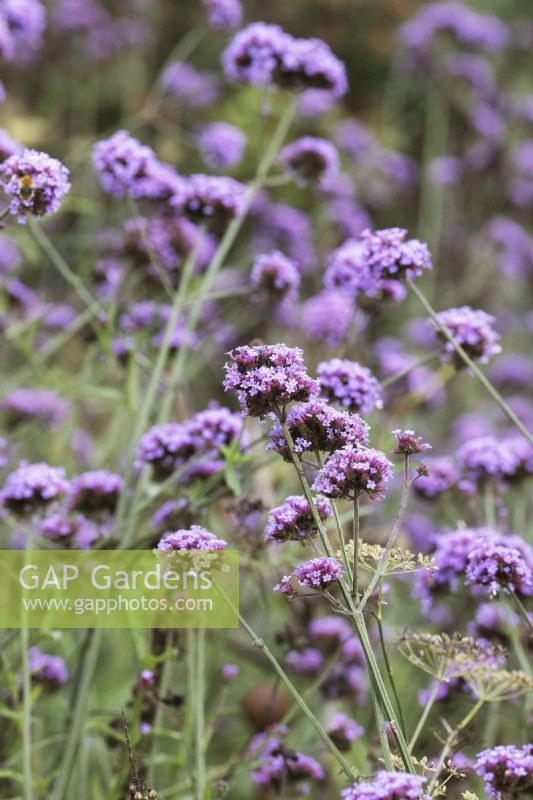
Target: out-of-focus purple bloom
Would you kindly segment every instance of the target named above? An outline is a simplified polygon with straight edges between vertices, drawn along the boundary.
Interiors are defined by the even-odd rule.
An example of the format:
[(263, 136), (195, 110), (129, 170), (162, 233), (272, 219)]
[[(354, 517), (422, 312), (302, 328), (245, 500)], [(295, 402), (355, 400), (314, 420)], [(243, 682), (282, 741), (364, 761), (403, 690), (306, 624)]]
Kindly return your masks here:
[(488, 480), (500, 480), (513, 473), (515, 466), (515, 459), (504, 441), (499, 440), (491, 436), (483, 436), (466, 442), (457, 450), (457, 460), (465, 479), (479, 485)]
[(250, 755), (259, 760), (259, 766), (250, 775), (252, 781), (259, 786), (267, 787), (278, 793), (283, 787), (290, 786), (299, 794), (309, 794), (309, 785), (301, 782), (308, 780), (319, 782), (323, 780), (325, 776), (324, 770), (316, 760), (296, 750), (286, 747), (279, 736), (270, 736), (266, 739), (266, 734), (259, 734), (252, 741), (249, 751)]
[(382, 406), (382, 395), (380, 383), (368, 368), (354, 361), (338, 358), (317, 364), (317, 373), (321, 394), (332, 402), (338, 402), (347, 410), (365, 415)]
[(7, 98), (7, 92), (4, 84), (1, 80), (0, 83), (0, 103), (3, 103)]
[(335, 133), (335, 140), (338, 146), (348, 154), (357, 160), (365, 158), (369, 152), (373, 150), (377, 147), (377, 143), (372, 135), (364, 125), (355, 119), (348, 119), (340, 123), (337, 127)]
[(103, 7), (94, 0), (58, 0), (54, 10), (54, 23), (60, 29), (67, 32), (74, 32), (87, 31), (91, 29), (97, 29), (112, 24), (109, 16)]
[(15, 241), (10, 237), (5, 234), (0, 234), (0, 275), (6, 275), (15, 270), (20, 266), (22, 259), (20, 251)]
[(0, 408), (7, 418), (8, 424), (16, 425), (22, 422), (34, 419), (48, 426), (55, 427), (60, 425), (69, 415), (69, 404), (60, 398), (58, 394), (51, 390), (20, 387), (10, 391), (1, 401)]
[(519, 626), (520, 620), (518, 615), (505, 606), (492, 601), (480, 604), (476, 610), (474, 618), (467, 628), (467, 633), (477, 639), (484, 639), (489, 641), (508, 642), (508, 628)]
[(345, 342), (354, 319), (355, 311), (352, 298), (340, 291), (331, 289), (325, 289), (312, 297), (302, 304), (300, 311), (300, 324), (305, 334), (309, 339), (323, 342), (329, 349), (335, 349)]
[[(368, 440), (369, 427), (358, 414), (352, 414), (334, 409), (323, 400), (312, 400), (307, 403), (294, 406), (288, 413), (286, 423), (292, 438), (296, 453), (301, 456), (305, 452), (314, 452), (321, 451), (330, 453), (348, 444), (356, 446), (367, 444)], [(270, 441), (266, 449), (277, 451), (286, 461), (291, 462), (291, 455), (281, 426), (277, 423), (271, 430), (269, 435)]]
[(52, 467), (44, 462), (31, 464), (22, 462), (19, 468), (9, 474), (0, 493), (0, 506), (15, 514), (23, 514), (35, 511), (62, 497), (68, 490), (69, 484), (65, 477), (65, 471), (61, 468)]
[(164, 92), (183, 101), (183, 103), (194, 108), (199, 108), (210, 105), (216, 102), (220, 93), (218, 78), (212, 73), (198, 71), (192, 66), (183, 62), (173, 62), (166, 67), (162, 77), (162, 87)]
[(335, 559), (323, 557), (319, 557), (308, 561), (298, 565), (294, 571), (294, 576), (303, 587), (311, 589), (322, 590), (339, 581), (342, 576), (342, 569), (339, 563)]
[(246, 145), (246, 137), (242, 130), (225, 122), (218, 122), (204, 126), (198, 136), (198, 147), (203, 160), (209, 168), (219, 171), (229, 169), (237, 165), (242, 159)]
[(208, 14), (208, 21), (212, 28), (219, 30), (229, 31), (234, 30), (240, 26), (242, 20), (243, 12), (240, 0), (202, 0)]
[(289, 403), (295, 401), (305, 401), (318, 393), (318, 384), (308, 376), (302, 352), (299, 348), (290, 348), (283, 344), (238, 347), (229, 353), (230, 359), (226, 364), (226, 376), (224, 382), (224, 390), (235, 392), (243, 410), (247, 415), (262, 417), (271, 412), (277, 413)]
[(420, 437), (415, 435), (414, 431), (410, 430), (393, 430), (393, 434), (395, 438), (395, 444), (392, 451), (394, 454), (408, 456), (419, 454), (431, 449), (431, 445), (426, 442)]
[(506, 798), (512, 798), (529, 793), (533, 787), (533, 744), (526, 744), (522, 746), (508, 745), (500, 745), (484, 750), (478, 754), (474, 766), (474, 771), (485, 781), (485, 789), (490, 796), (499, 800)]
[(457, 483), (459, 479), (459, 472), (452, 459), (445, 456), (428, 460), (427, 465), (429, 468), (429, 475), (420, 477), (416, 481), (414, 485), (414, 489), (417, 494), (427, 499), (433, 499), (454, 487)]
[(445, 185), (455, 185), (461, 178), (463, 170), (462, 163), (458, 158), (451, 156), (442, 156), (433, 160), (429, 165), (428, 172), (428, 178), (434, 183)]
[(74, 510), (80, 511), (87, 514), (104, 511), (112, 513), (115, 509), (120, 495), (124, 489), (124, 479), (119, 475), (103, 470), (98, 470), (82, 473), (72, 478), (69, 494), (69, 507)]
[(304, 675), (316, 675), (320, 672), (324, 665), (324, 658), (319, 649), (311, 647), (307, 647), (301, 650), (293, 650), (288, 652), (285, 658), (285, 663), (288, 669), (297, 674)]
[(3, 185), (4, 190), (11, 198), (10, 213), (17, 217), (19, 223), (24, 224), (29, 216), (35, 216), (40, 217), (57, 212), (65, 196), (70, 189), (69, 172), (67, 168), (56, 159), (44, 153), (29, 149), (19, 154), (11, 156), (0, 165), (0, 181)]
[(229, 177), (214, 176), (201, 174), (190, 175), (180, 186), (179, 190), (171, 200), (171, 205), (190, 218), (193, 222), (208, 223), (218, 228), (223, 228), (233, 219), (242, 215), (245, 211), (246, 195), (246, 189), (243, 184)]
[(9, 444), (7, 439), (3, 437), (0, 437), (0, 469), (3, 469), (9, 462)]
[[(133, 259), (136, 265), (147, 271), (150, 276), (157, 277), (152, 264), (153, 254), (155, 254), (162, 267), (174, 278), (189, 254), (196, 249), (196, 266), (201, 270), (208, 264), (213, 254), (215, 244), (213, 237), (207, 234), (201, 235), (200, 229), (187, 219), (173, 215), (171, 218), (156, 217), (151, 219), (141, 217), (126, 220), (123, 225), (123, 241), (120, 247), (124, 255)], [(105, 259), (102, 268), (110, 267), (113, 272), (117, 271), (112, 261), (109, 265), (109, 259)], [(105, 273), (106, 281), (113, 281), (106, 268)]]
[(69, 673), (63, 658), (59, 656), (54, 656), (43, 652), (37, 647), (31, 647), (28, 651), (28, 664), (32, 679), (37, 682), (42, 684), (46, 689), (55, 689), (65, 684), (69, 678)]
[(446, 70), (450, 75), (465, 80), (473, 91), (478, 97), (487, 99), (495, 94), (496, 88), (492, 66), (487, 59), (481, 56), (469, 53), (464, 53), (452, 52), (445, 60), (444, 66)]
[(375, 775), (371, 781), (362, 781), (341, 792), (341, 800), (419, 800), (422, 793), (422, 788), (425, 781), (424, 777), (402, 772), (388, 772), (380, 769)]
[(502, 141), (505, 135), (505, 124), (504, 119), (498, 109), (487, 103), (478, 103), (472, 110), (469, 115), (471, 124), (476, 132), (482, 137), (490, 142), (498, 144)]
[(0, 128), (0, 163), (4, 162), (10, 157), (14, 155), (18, 155), (24, 150), (21, 144), (10, 137), (8, 133), (4, 129)]
[[(483, 364), (487, 363), (491, 357), (501, 352), (500, 336), (494, 328), (495, 318), (482, 310), (473, 309), (469, 306), (462, 306), (437, 313), (437, 317), (440, 324), (446, 327), (449, 332), (462, 347), (470, 358)], [(451, 342), (441, 333), (436, 328), (436, 335), (443, 343), (443, 358), (447, 361), (452, 361), (457, 368), (465, 368), (464, 363)], [(431, 320), (428, 324), (436, 326)]]
[(181, 550), (219, 551), (224, 550), (227, 546), (227, 542), (219, 538), (199, 525), (193, 525), (188, 529), (182, 529), (175, 532), (166, 533), (159, 542), (157, 548), (158, 550), (167, 552)]
[(342, 712), (336, 712), (330, 719), (327, 724), (326, 729), (327, 733), (341, 751), (348, 751), (353, 741), (364, 734), (364, 728), (355, 721)]
[(330, 253), (327, 260), (323, 281), (325, 288), (339, 290), (354, 298), (361, 292), (366, 293), (376, 289), (376, 281), (370, 273), (365, 256), (365, 249), (362, 241), (354, 239), (348, 239), (341, 246)]
[(313, 490), (331, 498), (354, 498), (364, 492), (371, 498), (379, 498), (382, 494), (385, 484), (392, 475), (392, 464), (381, 451), (364, 447), (356, 448), (352, 445), (348, 445), (332, 454), (316, 478), (313, 485)]
[(337, 151), (330, 141), (318, 137), (304, 136), (283, 148), (279, 153), (278, 160), (284, 170), (293, 175), (297, 182), (304, 186), (309, 183), (316, 183), (324, 185), (339, 173), (339, 159)]
[(303, 211), (282, 203), (273, 203), (263, 198), (255, 206), (254, 210), (258, 224), (257, 229), (254, 233), (257, 243), (257, 250), (261, 252), (276, 248), (287, 254), (301, 269), (307, 269), (312, 266), (315, 256), (313, 246), (312, 231), (309, 219)]
[[(520, 551), (499, 541), (491, 545), (481, 539), (468, 554), (465, 573), (467, 585), (486, 588), (489, 593), (494, 596), (505, 590), (513, 592), (523, 596), (533, 596), (533, 573), (531, 567), (533, 563), (533, 551), (529, 547), (530, 553), (529, 564)], [(523, 547), (528, 547), (525, 543)]]
[(0, 4), (0, 57), (8, 61), (19, 61), (23, 62), (31, 60), (40, 46), (46, 23), (46, 10), (40, 0), (3, 0)]
[(238, 666), (234, 664), (229, 663), (225, 664), (221, 667), (220, 673), (222, 680), (226, 683), (230, 683), (234, 681), (238, 676), (240, 671)]
[(362, 237), (364, 245), (364, 256), (368, 264), (370, 272), (377, 280), (386, 278), (390, 279), (413, 278), (419, 277), (426, 270), (432, 268), (431, 257), (426, 244), (414, 239), (406, 240), (407, 230), (400, 228), (391, 228), (382, 230), (363, 232)]
[(299, 96), (297, 106), (299, 115), (305, 118), (313, 118), (326, 113), (331, 110), (335, 103), (335, 98), (331, 93), (326, 90), (314, 89), (309, 89), (302, 92)]
[(488, 373), (490, 379), (498, 388), (510, 391), (527, 391), (533, 383), (533, 359), (522, 353), (508, 353), (499, 359), (489, 368)]
[(276, 84), (291, 89), (301, 90), (312, 89), (329, 90), (335, 98), (342, 96), (347, 91), (347, 81), (344, 66), (333, 54), (326, 43), (317, 39), (296, 39), (284, 31), (280, 26), (257, 22), (238, 32), (223, 54), (222, 61), (226, 75), (233, 82), (245, 82), (257, 85), (267, 85)]
[[(300, 541), (317, 534), (318, 530), (306, 498), (302, 496), (289, 496), (283, 504), (274, 508), (270, 511), (265, 531), (265, 542)], [(330, 503), (323, 498), (315, 497), (315, 503), (320, 519), (324, 520), (332, 515)]]
[(300, 274), (293, 261), (279, 251), (274, 251), (257, 256), (252, 267), (250, 279), (251, 286), (262, 295), (269, 297), (277, 301), (291, 299), (295, 299), (300, 283)]

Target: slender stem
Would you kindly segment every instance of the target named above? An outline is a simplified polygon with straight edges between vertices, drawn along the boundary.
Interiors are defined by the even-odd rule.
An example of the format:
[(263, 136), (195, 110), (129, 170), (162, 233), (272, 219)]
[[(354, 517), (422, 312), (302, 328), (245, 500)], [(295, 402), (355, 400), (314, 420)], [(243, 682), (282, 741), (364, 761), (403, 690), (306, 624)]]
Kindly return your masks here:
[(429, 796), (437, 784), (439, 775), (459, 733), (468, 725), (484, 704), (484, 699), (479, 699), (469, 712), (463, 719), (449, 734), (447, 738), (438, 760), (434, 776), (428, 787), (427, 792)]
[(488, 528), (494, 529), (496, 522), (494, 494), (494, 489), (490, 480), (485, 481), (484, 494), (484, 500), (485, 522)]
[(354, 495), (353, 502), (353, 521), (352, 526), (353, 548), (352, 592), (352, 596), (356, 602), (358, 599), (358, 584), (359, 564), (358, 566), (359, 552), (360, 524), (359, 515), (359, 502), (358, 495)]
[(406, 514), (409, 495), (410, 484), (409, 469), (409, 457), (405, 455), (404, 464), (404, 473), (402, 495), (400, 502), (399, 510), (390, 535), (381, 557), (378, 563), (375, 571), (369, 583), (357, 608), (357, 612), (362, 612), (365, 607), (367, 602), (378, 583), (384, 575), (390, 554), (400, 531)]
[(25, 800), (33, 800), (34, 795), (33, 790), (33, 780), (31, 760), (32, 746), (32, 713), (31, 680), (29, 665), (28, 651), (29, 645), (29, 630), (25, 623), (21, 630), (21, 640), (23, 671), (23, 762), (24, 784), (24, 796)]
[(385, 378), (381, 383), (382, 388), (386, 388), (407, 376), (414, 371), (437, 358), (439, 354), (438, 352), (432, 352), (419, 359), (417, 359), (412, 363), (403, 369)]
[(533, 445), (533, 436), (527, 429), (500, 394), (477, 365), (468, 355), (464, 349), (445, 326), (441, 323), (435, 311), (425, 296), (418, 287), (412, 280), (407, 279), (406, 283), (426, 310), (439, 331), (452, 345), (457, 353), (472, 372), (479, 382), (489, 394), (516, 428), (518, 429), (531, 445)]
[(89, 704), (89, 696), (103, 633), (101, 629), (90, 630), (91, 640), (85, 657), (73, 715), (55, 790), (51, 795), (51, 800), (64, 800), (74, 765), (77, 751), (83, 735)]
[(329, 736), (283, 669), (276, 658), (262, 639), (258, 636), (250, 625), (239, 612), (239, 618), (242, 626), (252, 640), (255, 646), (259, 648), (270, 662), (276, 673), (284, 684), (302, 711), (311, 723), (324, 743), (334, 756), (349, 779), (353, 780), (357, 777), (357, 773), (348, 763)]
[(516, 608), (520, 616), (526, 625), (530, 632), (533, 632), (533, 624), (526, 609), (524, 607), (517, 595), (512, 589), (508, 591), (510, 597)]
[(422, 732), (428, 717), (435, 702), (440, 686), (440, 682), (435, 679), (434, 684), (419, 720), (411, 738), (409, 742), (409, 750), (412, 752), (421, 732)]
[(394, 769), (388, 738), (385, 729), (385, 722), (383, 713), (377, 701), (377, 690), (374, 681), (370, 678), (372, 688), (371, 697), (378, 734), (385, 764), (388, 771), (394, 771)]
[[(395, 700), (398, 711), (398, 716), (404, 738), (407, 736), (405, 722), (399, 697), (397, 690), (391, 663), (388, 655), (383, 628), (382, 620), (381, 607), (379, 613), (375, 615), (377, 622), (380, 642), (383, 658), (390, 684)], [(409, 748), (412, 753), (412, 748), (410, 744)]]
[(196, 641), (195, 686), (195, 694), (194, 698), (195, 708), (195, 728), (196, 800), (204, 800), (205, 790), (205, 765), (204, 754), (205, 716), (205, 629), (201, 628), (194, 632)]

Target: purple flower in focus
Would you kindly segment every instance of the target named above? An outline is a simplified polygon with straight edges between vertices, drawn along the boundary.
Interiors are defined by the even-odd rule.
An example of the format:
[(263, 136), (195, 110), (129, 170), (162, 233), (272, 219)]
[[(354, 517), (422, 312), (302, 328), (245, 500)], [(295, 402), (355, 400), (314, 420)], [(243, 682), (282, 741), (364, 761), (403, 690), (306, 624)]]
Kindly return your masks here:
[(392, 451), (394, 454), (408, 456), (419, 454), (431, 449), (431, 446), (420, 437), (415, 435), (414, 431), (410, 430), (394, 430), (393, 433), (396, 441)]
[[(440, 312), (437, 315), (440, 324), (444, 326), (465, 351), (470, 358), (483, 364), (487, 363), (491, 357), (501, 352), (500, 336), (494, 328), (495, 318), (481, 310), (472, 309), (469, 305)], [(448, 361), (452, 361), (457, 368), (464, 368), (464, 363), (451, 342), (441, 333), (436, 329), (436, 335), (443, 343), (443, 358)], [(431, 325), (436, 326), (433, 322), (429, 321)]]
[(422, 276), (423, 271), (433, 268), (431, 258), (427, 245), (415, 239), (406, 240), (407, 230), (400, 228), (391, 228), (375, 231), (365, 231), (362, 235), (362, 240), (364, 244), (364, 256), (367, 262), (370, 273), (376, 280), (383, 279), (400, 279), (406, 277), (410, 279)]
[(376, 773), (371, 781), (362, 781), (341, 792), (341, 800), (419, 800), (422, 793), (422, 787), (425, 781), (424, 777), (402, 772), (389, 772), (381, 770)]
[(317, 373), (322, 395), (332, 402), (338, 402), (347, 410), (365, 415), (382, 406), (382, 394), (380, 384), (370, 370), (357, 362), (346, 359), (332, 359), (328, 361), (319, 363), (317, 367)]
[(69, 484), (65, 477), (65, 471), (61, 468), (52, 467), (44, 462), (31, 464), (22, 462), (19, 468), (9, 474), (0, 493), (0, 506), (15, 514), (23, 514), (33, 512), (62, 497), (68, 490)]
[[(494, 596), (505, 590), (524, 596), (533, 596), (533, 573), (531, 567), (533, 560), (533, 550), (529, 549), (529, 564), (521, 552), (511, 546), (506, 546), (499, 541), (492, 545), (481, 539), (468, 554), (465, 573), (467, 585), (485, 587), (490, 594)], [(528, 546), (524, 542), (524, 548)]]
[(37, 647), (31, 647), (28, 651), (28, 664), (32, 679), (37, 682), (42, 684), (45, 688), (51, 690), (56, 689), (65, 684), (69, 678), (69, 673), (63, 658), (44, 653)]
[(485, 789), (489, 795), (497, 800), (512, 798), (530, 793), (533, 787), (533, 744), (526, 744), (522, 746), (508, 745), (500, 745), (484, 750), (478, 754), (474, 766), (474, 771), (485, 781)]
[(28, 216), (35, 216), (40, 217), (57, 212), (64, 198), (71, 188), (69, 180), (69, 172), (66, 167), (57, 160), (44, 153), (29, 149), (10, 157), (0, 165), (0, 181), (3, 185), (4, 190), (11, 198), (10, 213), (17, 217), (19, 223), (25, 224)]
[[(283, 504), (270, 510), (265, 532), (265, 542), (301, 541), (317, 534), (318, 530), (306, 498), (302, 496), (289, 496)], [(315, 503), (317, 511), (321, 520), (325, 520), (332, 515), (330, 503), (322, 497), (315, 497)]]
[(277, 301), (291, 299), (296, 297), (300, 283), (300, 274), (293, 261), (278, 250), (256, 256), (251, 272), (250, 281), (252, 287)]
[(278, 160), (284, 170), (293, 175), (297, 182), (304, 186), (309, 183), (324, 184), (339, 173), (339, 159), (337, 151), (330, 141), (316, 137), (305, 136), (284, 147), (279, 153)]
[(308, 561), (298, 565), (294, 571), (294, 576), (303, 587), (311, 589), (322, 590), (339, 581), (342, 576), (342, 569), (339, 563), (332, 558), (320, 557)]
[(167, 552), (179, 550), (221, 551), (227, 547), (227, 543), (202, 527), (198, 525), (193, 525), (188, 529), (182, 529), (175, 532), (169, 532), (164, 534), (158, 544), (157, 549), (161, 551)]
[[(368, 444), (369, 426), (356, 414), (352, 414), (342, 411), (338, 411), (322, 400), (312, 400), (307, 403), (295, 406), (288, 413), (286, 423), (292, 438), (296, 452), (300, 457), (303, 453), (320, 451), (330, 453), (348, 444), (359, 446)], [(281, 426), (277, 423), (271, 430), (269, 435), (270, 441), (266, 448), (280, 454), (286, 462), (291, 462), (291, 455)]]
[(222, 122), (218, 122), (204, 126), (198, 136), (198, 147), (203, 160), (209, 168), (220, 171), (232, 168), (240, 162), (243, 156), (246, 145), (246, 136), (238, 127)]
[(352, 445), (348, 445), (332, 454), (316, 478), (313, 485), (313, 490), (331, 498), (354, 498), (364, 492), (371, 498), (380, 498), (385, 484), (392, 475), (392, 464), (381, 451), (364, 447), (356, 448)]
[(237, 29), (240, 25), (242, 20), (243, 12), (240, 0), (202, 0), (203, 3), (208, 13), (208, 21), (212, 28), (219, 30), (229, 31)]
[(295, 401), (305, 401), (318, 393), (318, 384), (308, 376), (302, 352), (299, 348), (290, 348), (283, 344), (269, 345), (241, 346), (229, 353), (230, 359), (225, 365), (226, 375), (224, 382), (224, 390), (236, 392), (242, 410), (248, 415), (262, 417), (271, 412), (278, 413), (289, 403)]

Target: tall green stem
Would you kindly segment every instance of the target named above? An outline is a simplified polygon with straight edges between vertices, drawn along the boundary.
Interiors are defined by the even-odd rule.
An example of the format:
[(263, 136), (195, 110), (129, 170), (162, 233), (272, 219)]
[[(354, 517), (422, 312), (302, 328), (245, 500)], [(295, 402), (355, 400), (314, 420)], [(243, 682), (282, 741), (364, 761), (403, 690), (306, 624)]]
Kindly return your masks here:
[(353, 521), (352, 526), (353, 548), (352, 590), (352, 597), (356, 602), (358, 599), (358, 584), (359, 564), (358, 566), (359, 554), (360, 522), (359, 517), (359, 504), (358, 495), (355, 495), (353, 499)]
[(195, 749), (195, 760), (196, 800), (204, 800), (205, 790), (205, 756), (204, 747), (205, 725), (205, 629), (199, 629), (193, 632), (196, 645), (195, 674), (195, 695), (193, 699), (195, 707), (194, 729)]
[(33, 780), (31, 760), (32, 748), (32, 711), (31, 688), (31, 679), (28, 654), (29, 644), (29, 632), (28, 628), (25, 624), (21, 630), (21, 639), (23, 674), (23, 763), (24, 785), (24, 796), (25, 800), (33, 800), (34, 795), (33, 790)]
[(428, 699), (425, 705), (414, 732), (409, 742), (409, 750), (412, 752), (421, 732), (423, 729), (436, 699), (440, 686), (440, 681), (435, 681), (435, 682)]
[(413, 293), (424, 307), (438, 330), (454, 348), (456, 352), (471, 371), (479, 382), (501, 409), (514, 426), (518, 429), (531, 445), (533, 445), (533, 436), (517, 416), (481, 370), (451, 333), (440, 321), (435, 311), (423, 293), (410, 278), (405, 281)]

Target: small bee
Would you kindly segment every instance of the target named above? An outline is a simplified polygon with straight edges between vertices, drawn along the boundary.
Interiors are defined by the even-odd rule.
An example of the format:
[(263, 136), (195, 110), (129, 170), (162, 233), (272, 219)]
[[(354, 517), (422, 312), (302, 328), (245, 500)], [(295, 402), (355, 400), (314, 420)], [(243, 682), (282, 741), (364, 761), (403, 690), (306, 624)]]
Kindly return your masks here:
[(19, 195), (21, 199), (26, 200), (30, 199), (32, 197), (34, 189), (33, 188), (33, 179), (28, 175), (23, 175), (19, 181)]

